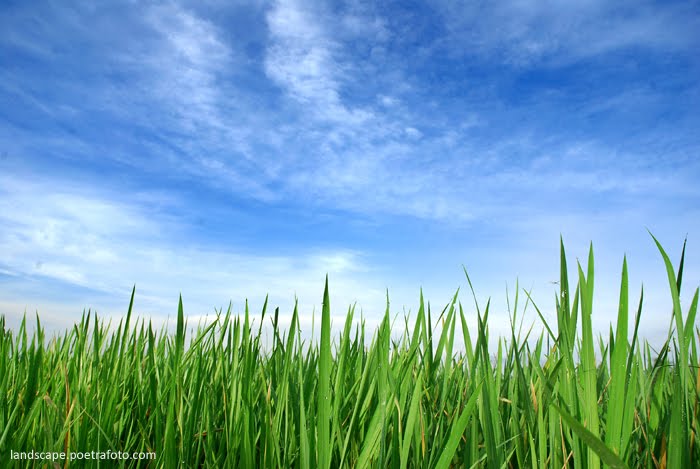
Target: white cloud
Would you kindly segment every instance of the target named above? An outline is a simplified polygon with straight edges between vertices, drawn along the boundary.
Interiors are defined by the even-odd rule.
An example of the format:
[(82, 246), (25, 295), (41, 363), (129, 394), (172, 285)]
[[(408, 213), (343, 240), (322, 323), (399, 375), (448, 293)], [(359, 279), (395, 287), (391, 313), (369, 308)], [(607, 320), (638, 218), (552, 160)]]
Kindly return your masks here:
[(155, 91), (161, 99), (173, 104), (180, 118), (187, 121), (188, 126), (196, 127), (200, 119), (204, 125), (216, 126), (222, 124), (218, 109), (218, 101), (223, 98), (217, 83), (218, 74), (225, 68), (233, 65), (233, 51), (220, 38), (219, 31), (212, 23), (175, 4), (168, 4), (150, 8), (146, 17), (147, 23), (160, 35), (160, 40), (133, 58), (152, 67), (153, 73), (151, 77), (156, 85)]
[[(356, 300), (367, 311), (381, 311), (383, 303), (383, 291), (376, 288), (372, 271), (361, 253), (341, 248), (318, 249), (311, 247), (297, 253), (254, 253), (249, 247), (244, 250), (203, 245), (194, 240), (182, 241), (186, 221), (170, 218), (143, 201), (148, 195), (133, 198), (72, 186), (53, 180), (20, 183), (5, 177), (0, 179), (0, 221), (5, 228), (0, 235), (0, 264), (3, 274), (11, 276), (13, 282), (6, 282), (2, 292), (4, 306), (13, 308), (2, 312), (15, 318), (26, 309), (31, 311), (40, 306), (42, 315), (51, 321), (68, 326), (77, 316), (60, 318), (54, 315), (52, 304), (59, 313), (70, 307), (93, 307), (109, 315), (121, 315), (132, 285), (137, 285), (137, 310), (141, 316), (163, 317), (173, 312), (178, 293), (182, 293), (189, 313), (195, 316), (214, 312), (214, 307), (224, 307), (233, 299), (236, 312), (241, 312), (244, 298), (249, 298), (254, 312), (260, 307), (266, 294), (271, 294), (271, 305), (281, 305), (283, 312), (291, 311), (295, 296), (299, 297), (302, 314), (307, 314), (320, 307), (325, 275), (329, 273), (334, 303), (341, 311)], [(54, 281), (62, 282), (68, 288), (83, 287), (82, 293), (73, 294), (68, 301), (59, 293), (53, 295), (41, 291), (43, 284)], [(13, 292), (11, 286), (20, 281), (24, 284), (22, 291)], [(26, 285), (37, 285), (36, 291)]]
[(276, 2), (273, 8), (268, 12), (267, 21), (270, 34), (270, 41), (265, 60), (265, 69), (268, 76), (279, 85), (293, 98), (309, 108), (320, 119), (343, 123), (347, 125), (360, 125), (372, 118), (372, 112), (358, 107), (351, 107), (342, 102), (340, 95), (342, 83), (345, 79), (344, 63), (338, 57), (341, 47), (332, 37), (331, 31), (327, 31), (323, 22), (318, 20), (319, 12), (312, 11), (312, 3), (290, 0), (281, 0)]
[(419, 130), (413, 127), (406, 127), (404, 131), (409, 138), (414, 140), (418, 140), (424, 135)]
[(391, 96), (383, 95), (380, 94), (378, 97), (379, 102), (384, 106), (388, 108), (398, 105), (401, 101), (395, 97)]
[[(265, 120), (270, 114), (251, 112), (253, 98), (236, 85), (240, 75), (250, 66), (240, 43), (228, 40), (224, 30), (211, 18), (204, 18), (194, 9), (176, 1), (162, 4), (142, 5), (134, 15), (112, 25), (108, 32), (114, 40), (104, 45), (101, 31), (83, 28), (78, 39), (94, 45), (100, 55), (85, 66), (96, 78), (81, 84), (84, 102), (77, 104), (82, 113), (73, 120), (86, 119), (86, 109), (118, 125), (109, 130), (117, 144), (101, 147), (99, 142), (69, 142), (72, 153), (78, 148), (87, 159), (99, 154), (141, 170), (166, 171), (186, 178), (205, 179), (214, 186), (233, 187), (252, 198), (268, 201), (276, 197), (266, 186), (267, 178), (249, 178), (250, 171), (273, 171), (274, 165), (261, 164), (264, 158), (253, 146), (260, 141), (268, 141), (275, 130)], [(70, 21), (69, 15), (58, 16), (56, 30), (61, 28), (60, 20)], [(72, 82), (61, 84), (70, 88), (79, 86)], [(104, 13), (94, 15), (104, 22)]]
[(450, 34), (446, 41), (455, 53), (476, 54), (518, 65), (527, 65), (544, 60), (564, 63), (619, 50), (628, 47), (641, 47), (657, 50), (688, 49), (698, 38), (695, 32), (700, 24), (700, 17), (690, 4), (654, 4), (650, 2), (609, 2), (596, 0), (580, 2), (559, 1), (531, 2), (516, 0), (494, 3), (455, 2), (436, 0), (435, 4), (442, 13)]

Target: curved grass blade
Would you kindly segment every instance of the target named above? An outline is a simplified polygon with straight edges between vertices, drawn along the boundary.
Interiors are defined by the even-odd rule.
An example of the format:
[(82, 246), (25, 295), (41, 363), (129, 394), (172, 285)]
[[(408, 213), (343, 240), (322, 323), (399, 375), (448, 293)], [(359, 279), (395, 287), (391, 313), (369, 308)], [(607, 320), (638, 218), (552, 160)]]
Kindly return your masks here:
[(596, 436), (575, 419), (571, 415), (556, 404), (550, 404), (555, 408), (562, 418), (588, 447), (595, 452), (606, 465), (613, 469), (626, 469), (627, 465), (609, 448)]

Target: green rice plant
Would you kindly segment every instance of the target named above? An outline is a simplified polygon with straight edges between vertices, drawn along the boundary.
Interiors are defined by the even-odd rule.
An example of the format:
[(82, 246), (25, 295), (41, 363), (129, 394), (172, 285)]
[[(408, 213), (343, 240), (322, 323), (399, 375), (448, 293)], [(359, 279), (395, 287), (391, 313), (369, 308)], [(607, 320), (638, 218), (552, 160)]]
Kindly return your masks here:
[[(700, 466), (698, 435), (700, 380), (697, 318), (698, 288), (685, 311), (680, 300), (686, 244), (677, 269), (654, 237), (668, 280), (673, 314), (665, 344), (657, 350), (638, 336), (643, 310), (643, 290), (636, 305), (631, 304), (627, 259), (623, 257), (617, 317), (606, 336), (593, 334), (594, 257), (592, 245), (585, 266), (576, 265), (575, 285), (570, 280), (564, 245), (560, 242), (560, 276), (554, 302), (556, 321), (549, 323), (529, 292), (516, 286), (513, 298), (506, 292), (510, 323), (509, 335), (489, 340), (489, 323), (494, 315), (490, 300), (481, 306), (465, 269), (474, 307), (464, 307), (457, 291), (436, 314), (420, 292), (416, 316), (392, 317), (388, 294), (385, 312), (377, 329), (369, 331), (350, 305), (339, 333), (332, 333), (329, 281), (325, 282), (319, 337), (305, 340), (300, 329), (300, 312), (295, 304), (289, 326), (281, 327), (279, 308), (268, 310), (267, 298), (259, 316), (251, 315), (247, 302), (242, 315), (219, 309), (212, 321), (189, 327), (181, 297), (178, 304), (174, 333), (154, 326), (133, 313), (134, 289), (124, 319), (114, 326), (88, 310), (72, 328), (49, 338), (38, 317), (31, 327), (26, 316), (15, 330), (0, 317), (0, 467), (263, 467), (322, 468), (340, 467), (441, 468), (566, 468), (613, 467), (687, 468)], [(101, 452), (154, 453), (155, 459), (44, 462), (16, 457), (29, 452)], [(535, 310), (532, 322), (526, 324), (527, 309)], [(476, 328), (467, 326), (474, 317)]]

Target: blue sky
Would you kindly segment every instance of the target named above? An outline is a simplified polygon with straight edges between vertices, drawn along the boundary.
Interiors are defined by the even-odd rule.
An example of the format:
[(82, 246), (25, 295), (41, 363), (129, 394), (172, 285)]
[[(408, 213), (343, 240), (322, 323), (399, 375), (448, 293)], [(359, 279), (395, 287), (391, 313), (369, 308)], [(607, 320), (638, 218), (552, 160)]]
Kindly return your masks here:
[(647, 308), (641, 331), (652, 340), (667, 332), (670, 304), (662, 262), (646, 229), (659, 236), (676, 263), (685, 234), (689, 240), (684, 301), (699, 283), (700, 138), (700, 8), (696, 2), (520, 2), (330, 2), (286, 1), (104, 2), (3, 2), (0, 13), (0, 307), (11, 325), (25, 312), (38, 311), (49, 327), (65, 328), (87, 307), (115, 317), (124, 313), (132, 284), (137, 284), (136, 313), (159, 320), (173, 314), (181, 291), (187, 312), (195, 318), (232, 303), (241, 312), (246, 297), (256, 311), (266, 295), (288, 315), (297, 295), (307, 324), (320, 303), (325, 273), (330, 275), (333, 312), (339, 319), (352, 301), (371, 319), (382, 313), (387, 288), (393, 312), (415, 311), (421, 286), (434, 308), (440, 310), (459, 286), (464, 305), (471, 305), (462, 266), (470, 271), (480, 301), (493, 298), (492, 331), (507, 331), (505, 288), (519, 280), (550, 315), (558, 270), (558, 241), (562, 234), (572, 264), (593, 240), (597, 262), (595, 326), (603, 331), (614, 318), (622, 257), (627, 253), (634, 298), (644, 282)]

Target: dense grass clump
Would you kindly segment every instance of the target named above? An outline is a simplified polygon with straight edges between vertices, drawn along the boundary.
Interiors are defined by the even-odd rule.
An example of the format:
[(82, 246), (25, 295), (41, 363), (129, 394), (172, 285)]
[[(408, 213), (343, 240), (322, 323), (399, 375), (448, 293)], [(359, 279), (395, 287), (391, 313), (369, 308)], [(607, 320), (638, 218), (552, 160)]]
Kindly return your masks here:
[[(156, 452), (155, 461), (100, 462), (101, 467), (320, 467), (430, 467), (546, 468), (651, 467), (687, 468), (700, 466), (700, 450), (697, 445), (699, 376), (695, 320), (699, 291), (684, 315), (679, 301), (683, 258), (677, 274), (665, 252), (657, 243), (666, 267), (673, 306), (672, 326), (665, 346), (656, 353), (636, 336), (642, 315), (642, 297), (630, 315), (627, 267), (623, 262), (618, 317), (607, 338), (592, 336), (594, 268), (592, 249), (586, 266), (577, 265), (577, 281), (570, 284), (563, 244), (555, 324), (547, 324), (534, 304), (546, 330), (536, 338), (517, 327), (519, 296), (516, 292), (511, 311), (511, 336), (500, 339), (491, 356), (488, 345), (489, 304), (466, 314), (457, 296), (436, 316), (421, 300), (416, 317), (393, 326), (389, 308), (371, 340), (366, 340), (364, 322), (356, 323), (350, 307), (342, 332), (335, 338), (331, 333), (328, 283), (324, 292), (320, 341), (302, 342), (296, 308), (289, 328), (283, 331), (278, 322), (279, 310), (265, 314), (254, 328), (247, 310), (241, 318), (226, 312), (188, 338), (181, 301), (174, 335), (131, 318), (131, 305), (124, 321), (113, 332), (90, 312), (71, 330), (48, 341), (38, 320), (34, 333), (28, 335), (25, 321), (15, 334), (0, 323), (0, 465), (31, 467), (34, 462), (11, 460), (11, 452), (56, 452), (89, 451)], [(271, 321), (272, 345), (262, 347), (262, 324)], [(470, 332), (466, 318), (469, 313), (478, 316), (478, 327)]]

